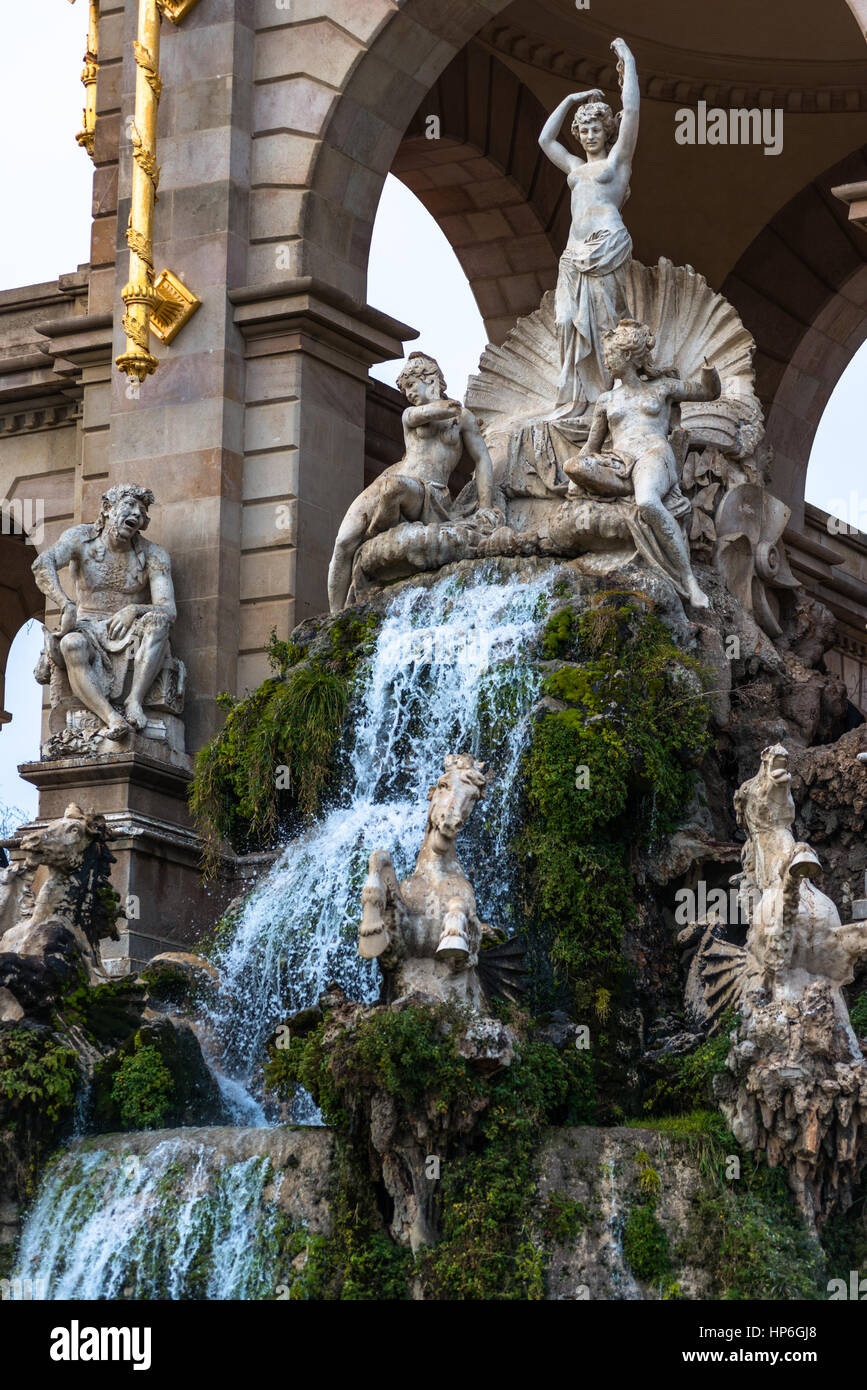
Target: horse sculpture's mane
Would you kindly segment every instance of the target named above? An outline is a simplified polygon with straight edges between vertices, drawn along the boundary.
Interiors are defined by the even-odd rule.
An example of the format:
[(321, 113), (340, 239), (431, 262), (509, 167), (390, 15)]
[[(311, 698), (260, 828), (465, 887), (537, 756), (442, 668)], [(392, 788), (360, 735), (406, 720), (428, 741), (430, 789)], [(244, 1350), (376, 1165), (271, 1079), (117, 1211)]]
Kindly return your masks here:
[[(488, 778), (484, 771), (485, 763), (479, 762), (470, 754), (447, 754), (444, 760), (444, 772), (457, 771), (463, 781), (477, 790), (478, 794), (477, 801), (484, 798)], [(439, 789), (439, 781), (428, 790), (428, 800), (431, 804), (426, 822), (425, 839), (431, 830), (431, 815), (436, 794)]]

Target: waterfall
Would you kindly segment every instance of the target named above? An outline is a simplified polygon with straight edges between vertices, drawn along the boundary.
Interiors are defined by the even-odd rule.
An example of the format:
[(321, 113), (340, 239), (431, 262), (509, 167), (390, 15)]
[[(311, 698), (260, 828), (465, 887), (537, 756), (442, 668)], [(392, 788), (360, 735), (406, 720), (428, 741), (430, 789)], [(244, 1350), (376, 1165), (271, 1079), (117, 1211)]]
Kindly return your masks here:
[(284, 1193), (286, 1154), (295, 1138), (280, 1131), (190, 1130), (77, 1141), (48, 1166), (19, 1247), (16, 1277), (38, 1297), (53, 1299), (258, 1299), (275, 1297), (284, 1271), (286, 1238), (305, 1221), (291, 1219)]
[[(388, 603), (374, 648), (355, 682), (341, 747), (336, 792), (318, 821), (288, 843), (248, 900), (218, 963), (222, 984), (217, 1001), (196, 1027), (208, 1049), (236, 1128), (216, 1131), (188, 1130), (77, 1139), (49, 1165), (28, 1215), (19, 1248), (16, 1276), (56, 1298), (274, 1298), (290, 1205), (293, 1231), (308, 1226), (286, 1168), (273, 1158), (276, 1147), (302, 1141), (303, 1132), (270, 1127), (256, 1097), (267, 1038), (290, 1011), (313, 1004), (326, 984), (335, 979), (352, 997), (373, 1001), (378, 993), (378, 968), (357, 955), (361, 891), (372, 849), (390, 849), (399, 878), (410, 874), (424, 836), (428, 788), (438, 781), (446, 753), (468, 752), (487, 761), (491, 779), (484, 799), (460, 840), (459, 853), (476, 892), (480, 916), (497, 927), (513, 928), (513, 869), (510, 845), (515, 832), (520, 766), (542, 677), (529, 655), (556, 580), (556, 566), (487, 564), (425, 584), (403, 586)], [(325, 1131), (307, 1131), (308, 1142), (328, 1142)], [(310, 1108), (294, 1118), (316, 1119)]]
[[(411, 873), (425, 830), (428, 788), (438, 780), (447, 752), (469, 752), (488, 760), (491, 779), (487, 796), (460, 842), (460, 855), (477, 894), (480, 916), (497, 926), (512, 926), (510, 842), (515, 830), (516, 785), (540, 678), (530, 661), (521, 661), (537, 631), (557, 572), (549, 567), (504, 578), (493, 563), (467, 574), (448, 575), (428, 587), (404, 586), (391, 601), (350, 706), (338, 789), (332, 807), (309, 830), (290, 841), (246, 903), (231, 940), (218, 961), (223, 989), (209, 1021), (209, 1031), (222, 1041), (226, 1071), (252, 1085), (261, 1066), (266, 1042), (275, 1024), (291, 1011), (311, 1005), (332, 979), (353, 998), (374, 1001), (379, 987), (378, 969), (357, 955), (361, 889), (372, 849), (390, 849), (399, 878)], [(237, 1123), (251, 1123), (249, 1103), (233, 1110)]]

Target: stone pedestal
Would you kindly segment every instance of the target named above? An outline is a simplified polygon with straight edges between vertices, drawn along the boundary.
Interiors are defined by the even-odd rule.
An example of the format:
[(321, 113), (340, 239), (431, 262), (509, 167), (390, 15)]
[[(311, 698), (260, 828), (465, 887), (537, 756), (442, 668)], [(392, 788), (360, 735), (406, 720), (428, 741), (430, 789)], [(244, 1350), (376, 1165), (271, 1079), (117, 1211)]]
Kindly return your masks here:
[(117, 862), (112, 870), (112, 884), (128, 917), (119, 942), (105, 942), (104, 954), (111, 973), (140, 969), (154, 954), (167, 949), (190, 948), (205, 929), (212, 925), (234, 892), (234, 861), (227, 859), (224, 873), (208, 885), (202, 883), (199, 867), (201, 848), (186, 803), (191, 776), (190, 759), (176, 754), (173, 765), (135, 749), (92, 758), (74, 757), (21, 764), (20, 775), (40, 790), (39, 818), (34, 827), (61, 815), (71, 802), (103, 814), (114, 836), (110, 847)]

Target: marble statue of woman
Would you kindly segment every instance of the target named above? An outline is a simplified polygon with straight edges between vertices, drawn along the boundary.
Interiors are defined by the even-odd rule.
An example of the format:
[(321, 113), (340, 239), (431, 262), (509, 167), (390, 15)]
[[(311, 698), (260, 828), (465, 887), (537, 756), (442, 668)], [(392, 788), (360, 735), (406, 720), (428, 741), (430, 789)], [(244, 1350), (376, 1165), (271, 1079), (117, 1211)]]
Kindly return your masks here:
[[(620, 213), (628, 196), (633, 155), (638, 137), (640, 93), (634, 58), (623, 39), (617, 37), (611, 45), (618, 58), (623, 110), (616, 119), (599, 89), (568, 95), (552, 114), (538, 137), (540, 146), (549, 159), (567, 175), (571, 198), (571, 231), (560, 263), (555, 302), (562, 368), (557, 401), (565, 417), (581, 415), (610, 384), (602, 356), (601, 335), (629, 313), (625, 295), (625, 272), (631, 258), (632, 244)], [(584, 158), (569, 151), (558, 139), (566, 114), (578, 104), (571, 128), (583, 147)]]
[[(682, 380), (675, 375), (656, 370), (650, 356), (655, 341), (648, 327), (632, 319), (623, 319), (614, 330), (605, 331), (602, 342), (605, 364), (616, 384), (597, 398), (589, 438), (579, 454), (564, 464), (573, 496), (578, 486), (601, 497), (634, 499), (634, 505), (628, 512), (628, 527), (641, 557), (670, 576), (679, 594), (697, 608), (708, 608), (709, 602), (692, 572), (688, 544), (678, 518), (690, 512), (690, 504), (680, 491), (679, 460), (674, 446), (685, 440), (684, 432), (678, 429), (680, 401), (711, 401), (720, 396), (720, 377), (714, 368), (704, 366), (699, 384)], [(610, 452), (599, 451), (610, 435)]]
[(339, 612), (346, 603), (352, 581), (353, 560), (364, 541), (397, 527), (403, 521), (435, 524), (449, 522), (455, 514), (448, 483), (459, 464), (465, 449), (474, 464), (478, 506), (473, 519), (476, 525), (489, 530), (502, 523), (503, 515), (493, 507), (493, 474), (490, 456), (475, 417), (459, 402), (446, 397), (445, 379), (436, 359), (417, 351), (411, 353), (397, 383), (410, 403), (402, 417), (405, 448), (404, 458), (389, 466), (353, 501), (339, 528), (328, 573), (328, 593), (331, 613)]

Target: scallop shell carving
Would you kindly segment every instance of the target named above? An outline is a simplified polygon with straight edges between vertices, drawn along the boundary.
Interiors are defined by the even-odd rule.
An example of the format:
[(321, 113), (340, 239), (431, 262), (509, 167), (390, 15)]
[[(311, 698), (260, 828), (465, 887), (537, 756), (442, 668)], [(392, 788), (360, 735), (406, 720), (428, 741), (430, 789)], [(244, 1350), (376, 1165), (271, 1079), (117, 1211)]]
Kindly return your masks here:
[[(722, 380), (723, 398), (719, 405), (723, 416), (734, 412), (749, 432), (751, 450), (756, 446), (756, 423), (762, 419), (761, 407), (755, 395), (752, 359), (756, 344), (731, 304), (690, 266), (677, 266), (663, 257), (656, 266), (648, 267), (634, 260), (629, 264), (626, 296), (631, 316), (649, 325), (655, 336), (654, 360), (660, 369), (676, 371), (683, 378), (695, 378), (705, 362), (717, 368)], [(519, 320), (500, 348), (489, 344), (482, 355), (479, 373), (470, 378), (466, 401), (487, 434), (507, 430), (511, 422), (554, 417), (560, 364), (553, 293), (547, 292), (538, 310)], [(715, 413), (713, 403), (697, 407), (683, 406), (683, 424), (688, 428), (691, 411), (703, 420)], [(735, 443), (730, 451), (742, 453)]]

